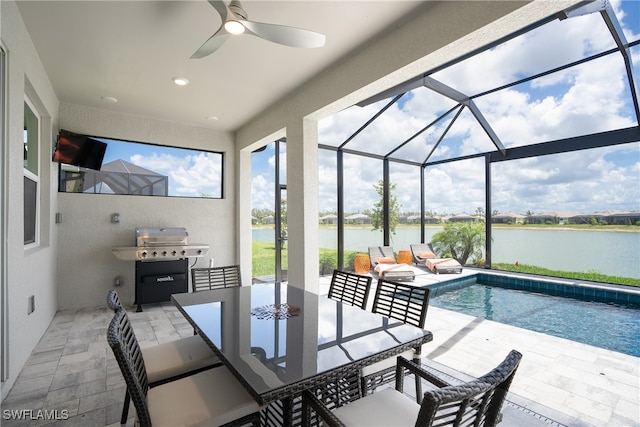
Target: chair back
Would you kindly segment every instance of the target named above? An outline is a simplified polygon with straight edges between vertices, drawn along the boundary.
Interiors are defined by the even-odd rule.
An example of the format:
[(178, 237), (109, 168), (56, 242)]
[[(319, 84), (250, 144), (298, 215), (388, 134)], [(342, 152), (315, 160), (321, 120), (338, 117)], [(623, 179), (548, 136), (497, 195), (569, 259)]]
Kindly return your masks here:
[(416, 425), (433, 426), (451, 425), (456, 426), (464, 425), (485, 426), (494, 427), (500, 420), (500, 412), (508, 390), (523, 355), (517, 351), (512, 350), (501, 364), (485, 375), (467, 383), (456, 386), (450, 386), (428, 391), (424, 394)]
[(372, 312), (407, 323), (420, 328), (424, 328), (428, 307), (430, 291), (428, 287), (420, 287), (379, 279), (373, 303)]
[(338, 270), (334, 270), (329, 290), (328, 297), (353, 306), (357, 306), (365, 310), (372, 281), (370, 276), (355, 274)]
[(147, 405), (147, 394), (149, 386), (146, 370), (141, 350), (133, 329), (125, 310), (121, 309), (116, 312), (109, 325), (107, 332), (107, 341), (112, 350), (123, 375), (128, 391), (136, 409), (139, 424), (143, 427), (151, 426), (151, 421)]
[(231, 287), (241, 286), (241, 282), (240, 269), (238, 265), (234, 265), (230, 266), (226, 266), (203, 268), (191, 268), (192, 286), (193, 292)]
[(116, 290), (115, 289), (111, 289), (108, 293), (107, 298), (107, 304), (109, 308), (115, 312), (116, 312), (123, 307), (119, 299), (119, 297)]
[[(438, 257), (430, 243), (422, 243), (420, 244), (410, 244), (410, 249), (415, 263), (420, 264), (424, 264), (424, 261), (428, 258), (436, 258)], [(430, 256), (422, 256), (428, 254)]]

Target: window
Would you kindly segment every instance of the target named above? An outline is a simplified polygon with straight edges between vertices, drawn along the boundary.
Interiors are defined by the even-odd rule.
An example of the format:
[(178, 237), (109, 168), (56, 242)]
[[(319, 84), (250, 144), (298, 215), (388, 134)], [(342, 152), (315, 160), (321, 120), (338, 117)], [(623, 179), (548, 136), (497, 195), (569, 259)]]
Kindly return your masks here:
[(28, 245), (37, 244), (39, 235), (38, 230), (39, 205), (38, 203), (40, 187), (39, 184), (39, 149), (40, 121), (29, 101), (25, 99), (24, 108), (24, 121), (23, 142), (24, 164), (23, 162), (24, 180), (24, 245)]
[(107, 146), (100, 171), (61, 163), (59, 170), (59, 192), (153, 196), (168, 196), (223, 199), (223, 153), (171, 147), (151, 144), (95, 137), (89, 139), (105, 142)]

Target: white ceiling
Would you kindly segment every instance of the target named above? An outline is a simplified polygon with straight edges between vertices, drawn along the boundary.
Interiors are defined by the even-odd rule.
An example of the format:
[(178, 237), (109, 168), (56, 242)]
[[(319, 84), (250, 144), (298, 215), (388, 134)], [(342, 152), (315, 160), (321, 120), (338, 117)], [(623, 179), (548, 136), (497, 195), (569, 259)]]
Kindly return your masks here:
[[(312, 49), (300, 49), (278, 45), (249, 35), (230, 38), (220, 50), (203, 59), (190, 59), (191, 55), (217, 30), (221, 22), (216, 10), (204, 0), (181, 1), (17, 1), (24, 21), (60, 101), (227, 131), (235, 130), (316, 74), (379, 34), (401, 22), (424, 3), (416, 1), (345, 0), (292, 0), (288, 1), (246, 0), (243, 5), (251, 20), (305, 28), (326, 35), (326, 47)], [(178, 87), (171, 81), (174, 76), (186, 77), (191, 82), (188, 86)], [(104, 96), (115, 97), (118, 103), (105, 103), (100, 99)], [(216, 116), (218, 120), (206, 120), (207, 116)]]

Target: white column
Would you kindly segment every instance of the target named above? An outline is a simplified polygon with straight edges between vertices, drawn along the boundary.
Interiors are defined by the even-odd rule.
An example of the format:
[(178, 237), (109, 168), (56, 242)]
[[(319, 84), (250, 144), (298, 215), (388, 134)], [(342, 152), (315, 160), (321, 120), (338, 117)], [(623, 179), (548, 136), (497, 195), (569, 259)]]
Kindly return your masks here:
[(251, 285), (252, 275), (252, 246), (251, 199), (252, 167), (251, 169), (252, 152), (249, 148), (237, 152), (238, 162), (236, 172), (237, 191), (236, 195), (237, 205), (236, 209), (237, 215), (237, 233), (238, 239), (236, 259), (238, 259), (241, 270), (241, 275), (243, 282), (243, 286)]
[(288, 239), (288, 284), (318, 293), (319, 289), (318, 206), (318, 128), (316, 120), (302, 119), (288, 123), (286, 133), (287, 142), (286, 146), (287, 180), (287, 217)]

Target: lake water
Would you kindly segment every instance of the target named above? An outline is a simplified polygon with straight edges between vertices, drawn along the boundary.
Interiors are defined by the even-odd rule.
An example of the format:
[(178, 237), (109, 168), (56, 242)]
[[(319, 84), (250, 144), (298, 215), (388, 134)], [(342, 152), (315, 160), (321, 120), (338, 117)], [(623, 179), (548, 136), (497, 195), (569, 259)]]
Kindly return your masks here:
[[(492, 263), (513, 263), (517, 262), (562, 271), (592, 271), (607, 275), (640, 278), (640, 233), (634, 232), (570, 230), (556, 229), (513, 229), (497, 228), (493, 231), (493, 244)], [(345, 250), (367, 252), (368, 246), (382, 245), (382, 232), (361, 228), (345, 228)], [(410, 244), (420, 242), (420, 230), (416, 227), (396, 228), (396, 234), (392, 236), (391, 246), (396, 250), (409, 249)], [(333, 228), (319, 228), (319, 247), (337, 249), (337, 230)], [(257, 241), (274, 242), (274, 229), (253, 229), (253, 239)], [(435, 233), (441, 231), (442, 227), (427, 227), (425, 231), (425, 241), (429, 242)]]

